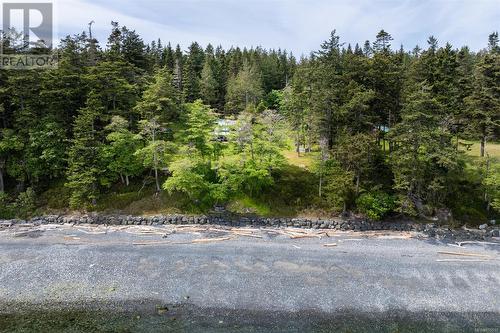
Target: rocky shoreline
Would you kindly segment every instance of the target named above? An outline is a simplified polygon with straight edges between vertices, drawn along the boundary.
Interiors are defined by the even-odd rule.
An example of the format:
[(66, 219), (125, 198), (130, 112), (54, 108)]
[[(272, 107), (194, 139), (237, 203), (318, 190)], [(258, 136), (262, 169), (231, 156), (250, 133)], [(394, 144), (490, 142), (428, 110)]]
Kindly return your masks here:
[(39, 225), (44, 224), (76, 224), (123, 225), (160, 225), (171, 224), (175, 225), (196, 224), (207, 224), (234, 227), (272, 227), (276, 228), (289, 227), (361, 232), (366, 231), (408, 231), (421, 232), (433, 238), (440, 240), (490, 240), (500, 237), (500, 226), (481, 225), (479, 229), (459, 228), (454, 228), (436, 223), (419, 223), (408, 221), (372, 221), (358, 218), (336, 219), (279, 218), (232, 216), (225, 214), (203, 215), (193, 216), (176, 214), (172, 215), (139, 216), (125, 215), (85, 214), (83, 215), (53, 215), (39, 216), (26, 220), (0, 220), (0, 226), (9, 226), (23, 224)]

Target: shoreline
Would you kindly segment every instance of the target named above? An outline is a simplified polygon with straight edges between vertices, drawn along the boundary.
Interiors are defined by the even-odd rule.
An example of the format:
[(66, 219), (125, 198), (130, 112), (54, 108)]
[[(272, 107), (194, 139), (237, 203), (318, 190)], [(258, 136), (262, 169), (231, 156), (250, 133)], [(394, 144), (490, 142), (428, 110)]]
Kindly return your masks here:
[(151, 226), (160, 225), (212, 225), (226, 227), (252, 227), (291, 228), (362, 232), (371, 231), (397, 231), (418, 232), (439, 240), (483, 240), (500, 239), (500, 225), (483, 225), (477, 229), (461, 227), (456, 228), (440, 223), (420, 223), (407, 220), (395, 221), (372, 221), (360, 218), (329, 219), (295, 218), (269, 218), (253, 216), (252, 217), (219, 213), (207, 215), (189, 215), (177, 214), (142, 216), (92, 213), (86, 214), (50, 215), (38, 216), (28, 219), (0, 220), (0, 229), (17, 225), (34, 226), (52, 224), (63, 224), (80, 225), (84, 224), (97, 225), (147, 225)]

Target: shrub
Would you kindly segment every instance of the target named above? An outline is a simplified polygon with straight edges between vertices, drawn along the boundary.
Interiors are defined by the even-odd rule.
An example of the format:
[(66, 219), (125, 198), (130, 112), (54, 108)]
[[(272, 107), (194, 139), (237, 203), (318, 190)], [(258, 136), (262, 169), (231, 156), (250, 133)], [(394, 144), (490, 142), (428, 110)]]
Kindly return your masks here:
[(384, 192), (368, 192), (361, 195), (356, 201), (359, 211), (364, 214), (371, 219), (375, 220), (379, 220), (386, 216), (393, 211), (396, 207), (395, 198), (391, 195)]
[(0, 219), (10, 219), (14, 217), (14, 209), (12, 209), (12, 205), (9, 202), (9, 196), (4, 192), (0, 192)]
[(26, 218), (32, 215), (36, 208), (36, 203), (35, 193), (32, 188), (28, 188), (25, 192), (20, 193), (14, 204), (16, 211), (16, 215), (21, 218)]
[(69, 205), (69, 199), (71, 195), (71, 191), (68, 187), (64, 186), (64, 181), (59, 183), (55, 184), (44, 192), (40, 193), (37, 199), (37, 203), (45, 208), (52, 209), (61, 210), (67, 208)]
[(479, 225), (484, 223), (488, 220), (486, 215), (485, 212), (481, 211), (481, 210), (471, 206), (461, 206), (463, 207), (458, 207), (454, 212), (455, 216), (459, 221), (464, 222), (470, 225)]

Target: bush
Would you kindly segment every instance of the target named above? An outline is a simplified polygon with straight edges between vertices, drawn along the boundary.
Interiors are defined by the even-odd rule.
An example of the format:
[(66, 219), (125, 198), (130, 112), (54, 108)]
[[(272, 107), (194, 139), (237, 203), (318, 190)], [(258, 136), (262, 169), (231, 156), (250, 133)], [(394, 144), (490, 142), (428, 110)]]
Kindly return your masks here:
[(64, 186), (64, 182), (55, 184), (44, 192), (39, 194), (38, 199), (38, 204), (48, 209), (52, 209), (61, 210), (66, 209), (69, 205), (69, 198), (71, 195), (71, 190), (67, 187)]
[(24, 218), (28, 218), (35, 212), (36, 208), (35, 197), (35, 193), (32, 188), (28, 188), (25, 192), (20, 193), (17, 198), (14, 202), (9, 201), (9, 197), (5, 192), (0, 192), (0, 219)]
[(357, 205), (359, 211), (364, 214), (371, 219), (375, 220), (379, 220), (383, 218), (393, 211), (396, 207), (396, 202), (395, 197), (384, 192), (368, 192), (361, 195), (356, 201)]
[(484, 223), (488, 221), (486, 214), (481, 210), (474, 207), (468, 206), (463, 206), (457, 208), (454, 212), (455, 217), (460, 221), (466, 223), (470, 225), (479, 225)]
[(12, 206), (9, 202), (9, 196), (4, 192), (0, 192), (0, 219), (9, 219), (14, 218), (14, 210)]
[(35, 193), (32, 188), (28, 188), (25, 192), (20, 193), (14, 204), (16, 211), (16, 215), (21, 218), (26, 218), (31, 216), (34, 212), (36, 208), (36, 203)]

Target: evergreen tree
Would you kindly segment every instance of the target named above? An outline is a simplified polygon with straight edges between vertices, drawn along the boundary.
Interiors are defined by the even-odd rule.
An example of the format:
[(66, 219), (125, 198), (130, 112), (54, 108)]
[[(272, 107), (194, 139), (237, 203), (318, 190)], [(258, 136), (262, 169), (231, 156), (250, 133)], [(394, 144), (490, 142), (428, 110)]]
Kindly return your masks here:
[(218, 99), (219, 88), (219, 84), (216, 78), (215, 73), (215, 61), (214, 56), (207, 53), (204, 64), (201, 74), (200, 90), (203, 101), (212, 107), (216, 106)]
[(215, 152), (214, 145), (212, 144), (216, 120), (216, 117), (213, 111), (207, 105), (203, 104), (203, 100), (198, 100), (194, 102), (186, 104), (187, 114), (187, 128), (184, 137), (185, 142), (189, 148), (193, 152), (200, 155), (203, 158), (210, 158)]
[[(180, 95), (182, 95), (183, 89), (183, 62), (184, 64), (183, 55), (179, 45), (177, 45), (174, 57), (174, 62), (173, 79), (174, 87), (176, 88)], [(182, 98), (182, 101), (184, 101), (184, 98)]]
[(65, 141), (66, 134), (64, 128), (50, 115), (40, 119), (40, 123), (29, 130), (28, 139), (25, 148), (25, 165), (32, 185), (36, 185), (43, 181), (44, 184), (47, 184), (49, 180), (58, 178), (64, 175), (64, 171), (66, 167), (65, 161), (67, 145)]
[(186, 128), (184, 139), (184, 145), (180, 148), (178, 156), (175, 160), (169, 167), (172, 174), (163, 185), (164, 189), (171, 193), (175, 191), (181, 192), (187, 194), (191, 199), (196, 200), (206, 204), (223, 199), (224, 195), (216, 181), (215, 171), (212, 162), (216, 157), (218, 150), (213, 142), (216, 119), (215, 115), (209, 107), (200, 100), (186, 104), (187, 109)]
[(24, 146), (21, 140), (15, 133), (12, 129), (4, 128), (0, 131), (0, 194), (6, 190), (5, 179), (6, 172), (9, 171), (8, 167), (12, 165), (16, 160), (15, 156), (21, 152)]
[(162, 57), (161, 66), (167, 66), (167, 67), (171, 73), (173, 73), (175, 64), (175, 59), (174, 52), (172, 48), (170, 43), (168, 43), (167, 47), (163, 50)]
[(227, 56), (228, 62), (228, 78), (231, 77), (235, 77), (240, 71), (243, 66), (243, 57), (240, 47), (235, 47), (237, 48), (232, 48), (228, 50)]
[(138, 68), (147, 69), (147, 65), (145, 49), (145, 45), (143, 41), (137, 33), (133, 30), (129, 30), (125, 27), (122, 27), (121, 32), (122, 39), (121, 50), (124, 60)]
[(204, 61), (204, 53), (202, 48), (195, 42), (190, 45), (188, 53), (186, 62), (184, 67), (183, 80), (183, 87), (184, 97), (186, 102), (192, 102), (201, 97), (200, 90), (200, 83), (201, 73), (203, 69)]
[(300, 149), (301, 145), (305, 146), (307, 134), (306, 133), (307, 127), (306, 118), (306, 114), (308, 110), (307, 105), (307, 93), (302, 81), (301, 83), (298, 78), (291, 86), (284, 88), (283, 97), (280, 106), (280, 110), (285, 116), (294, 132), (295, 150), (298, 156), (300, 157)]
[(250, 105), (256, 105), (262, 97), (263, 93), (260, 74), (257, 69), (247, 62), (245, 62), (241, 71), (234, 77), (229, 78), (228, 82), (226, 100), (226, 112), (231, 113), (237, 113), (242, 111)]
[(311, 81), (310, 88), (310, 102), (311, 110), (317, 119), (319, 139), (326, 143), (325, 149), (329, 149), (333, 146), (340, 128), (345, 121), (345, 114), (343, 114), (341, 108), (344, 83), (342, 79), (342, 65), (340, 37), (336, 35), (336, 30), (331, 32), (330, 39), (326, 41), (321, 45), (321, 49), (316, 53), (317, 57), (310, 65), (312, 70), (310, 74)]
[(457, 137), (457, 146), (459, 142), (458, 137), (463, 136), (466, 129), (467, 128), (469, 108), (467, 106), (467, 98), (472, 95), (474, 74), (475, 60), (474, 56), (467, 47), (463, 47), (457, 54), (457, 89), (458, 93), (457, 98), (457, 102), (460, 106), (461, 114), (454, 113), (455, 118), (453, 131)]
[(320, 181), (320, 197), (324, 197), (328, 203), (329, 207), (336, 211), (346, 212), (349, 204), (353, 201), (353, 195), (354, 189), (353, 180), (354, 176), (351, 171), (347, 171), (341, 167), (339, 163), (334, 159), (329, 158), (324, 161), (320, 167), (321, 176)]
[(119, 24), (118, 22), (113, 21), (111, 22), (112, 30), (108, 38), (107, 49), (108, 49), (108, 53), (112, 59), (116, 59), (117, 58), (121, 55), (122, 47), (122, 33), (120, 29)]
[(488, 40), (488, 49), (490, 53), (500, 53), (499, 38), (498, 32), (494, 32), (490, 34)]
[[(340, 138), (337, 145), (333, 148), (333, 156), (338, 165), (336, 166), (343, 169), (344, 174), (352, 174), (351, 184), (348, 187), (354, 190), (352, 194), (356, 197), (358, 196), (363, 185), (371, 182), (370, 178), (378, 160), (377, 155), (379, 154), (380, 150), (375, 137), (372, 135), (364, 133), (360, 133), (352, 135), (345, 135)], [(345, 201), (346, 205), (349, 202)]]
[(216, 109), (220, 111), (224, 110), (224, 108), (226, 97), (226, 91), (228, 76), (227, 58), (224, 49), (220, 46), (218, 46), (215, 51), (215, 61), (213, 71), (214, 76), (217, 82), (217, 96)]
[(376, 37), (376, 39), (374, 43), (373, 44), (373, 50), (375, 53), (380, 52), (390, 52), (391, 42), (393, 39), (391, 35), (382, 29), (383, 30), (380, 30)]
[(448, 127), (451, 131), (459, 122), (459, 118), (466, 112), (460, 100), (458, 69), (457, 55), (448, 42), (444, 48), (439, 49), (436, 53), (436, 67), (434, 70), (434, 83), (432, 87), (433, 93), (437, 100), (443, 107), (443, 117), (444, 125)]
[(117, 60), (113, 61), (101, 61), (95, 66), (90, 68), (83, 78), (84, 83), (93, 91), (100, 100), (100, 104), (104, 107), (103, 121), (109, 121), (111, 115), (119, 115), (126, 119), (133, 120), (132, 110), (137, 100), (137, 91), (136, 82), (138, 74), (133, 66), (122, 60)]
[(480, 153), (483, 158), (485, 155), (485, 147), (487, 139), (500, 127), (500, 87), (498, 83), (500, 80), (500, 53), (492, 51), (482, 56), (480, 61), (475, 70), (473, 91), (472, 95), (466, 98), (470, 110), (469, 117), (469, 123), (471, 131), (480, 139), (481, 145)]
[[(107, 170), (111, 172), (114, 176), (118, 175), (122, 182), (129, 186), (129, 177), (139, 175), (142, 171), (142, 163), (134, 153), (140, 148), (140, 141), (138, 136), (129, 131), (127, 120), (119, 116), (114, 116), (112, 119), (110, 124), (105, 127), (105, 129), (108, 133), (106, 137), (107, 145), (104, 146), (102, 150), (102, 159), (107, 166)], [(113, 182), (116, 179), (112, 178)]]
[(92, 91), (84, 108), (80, 109), (74, 123), (73, 130), (74, 137), (71, 143), (68, 154), (68, 170), (66, 186), (71, 190), (70, 206), (74, 208), (85, 207), (90, 203), (95, 206), (99, 193), (99, 180), (103, 171), (100, 158), (102, 146), (102, 141), (97, 129), (100, 114), (105, 111), (97, 94)]
[(60, 123), (65, 129), (71, 129), (73, 119), (76, 115), (78, 110), (85, 102), (85, 97), (88, 92), (83, 81), (86, 69), (87, 61), (84, 54), (85, 46), (85, 39), (80, 35), (73, 38), (68, 36), (61, 41), (60, 52), (60, 57), (57, 69), (48, 70), (43, 73), (41, 83), (40, 100), (44, 107), (46, 115), (52, 116), (54, 120)]
[(391, 157), (394, 175), (394, 189), (399, 195), (400, 208), (404, 213), (424, 215), (432, 213), (432, 207), (441, 207), (446, 205), (447, 200), (454, 189), (457, 175), (461, 174), (463, 167), (460, 152), (454, 149), (451, 139), (451, 135), (440, 124), (443, 106), (433, 97), (428, 87), (416, 87), (415, 92), (408, 96), (402, 112), (402, 120), (390, 134), (395, 143), (395, 150)]
[(373, 99), (371, 107), (373, 111), (374, 120), (374, 124), (378, 129), (380, 134), (379, 139), (383, 139), (383, 133), (394, 126), (399, 120), (401, 105), (401, 91), (402, 87), (401, 80), (401, 64), (396, 55), (390, 51), (390, 42), (393, 38), (383, 30), (377, 35), (377, 39), (374, 43), (374, 49), (375, 53), (372, 60), (370, 75), (371, 82), (369, 86), (374, 93)]
[(146, 120), (142, 120), (139, 122), (140, 132), (140, 138), (144, 140), (144, 146), (136, 151), (135, 154), (143, 163), (144, 167), (148, 168), (154, 172), (156, 194), (161, 191), (160, 180), (160, 171), (165, 169), (169, 161), (169, 154), (171, 148), (167, 141), (163, 139), (165, 129), (158, 116), (154, 116), (151, 118)]
[(364, 44), (363, 51), (363, 55), (364, 53), (365, 57), (370, 57), (372, 55), (373, 51), (369, 40), (366, 40)]
[(147, 87), (143, 94), (142, 98), (133, 109), (139, 114), (142, 119), (148, 120), (157, 117), (163, 122), (175, 120), (179, 116), (180, 108), (179, 106), (180, 98), (178, 91), (174, 88), (172, 76), (166, 67), (164, 67), (156, 71), (152, 81)]

